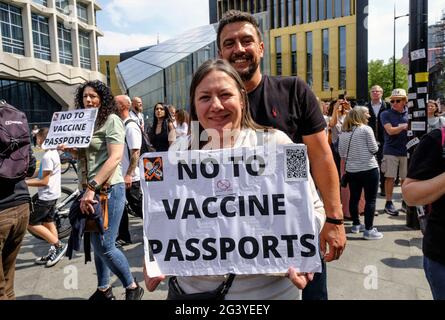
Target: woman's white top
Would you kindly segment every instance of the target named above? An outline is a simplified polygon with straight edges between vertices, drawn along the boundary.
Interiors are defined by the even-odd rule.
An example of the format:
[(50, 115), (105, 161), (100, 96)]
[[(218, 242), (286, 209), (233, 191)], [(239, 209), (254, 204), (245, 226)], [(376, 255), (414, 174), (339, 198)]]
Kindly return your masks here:
[[(378, 145), (371, 127), (367, 125), (362, 125), (358, 126), (355, 126), (352, 131), (342, 132), (339, 137), (339, 154), (341, 158), (347, 159), (346, 166), (346, 171), (351, 173), (372, 170), (370, 169), (378, 168), (378, 164), (375, 155), (378, 150)], [(348, 151), (348, 146), (349, 148), (349, 154)]]

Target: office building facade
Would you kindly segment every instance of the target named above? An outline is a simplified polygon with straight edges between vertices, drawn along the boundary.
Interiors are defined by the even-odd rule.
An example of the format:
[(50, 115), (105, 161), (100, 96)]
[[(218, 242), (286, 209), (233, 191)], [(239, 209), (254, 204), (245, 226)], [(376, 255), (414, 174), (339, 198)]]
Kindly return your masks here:
[(105, 81), (105, 77), (98, 71), (97, 38), (103, 35), (98, 29), (96, 23), (96, 11), (101, 9), (95, 0), (0, 0), (0, 22), (1, 26), (0, 49), (0, 98), (21, 109), (27, 114), (29, 123), (47, 123), (50, 119), (53, 112), (73, 108), (73, 95), (78, 85), (86, 81), (97, 79)]
[(306, 81), (312, 88), (318, 97), (324, 100), (328, 100), (346, 92), (347, 97), (363, 101), (368, 100), (368, 84), (367, 80), (368, 66), (368, 35), (367, 26), (368, 0), (215, 0), (209, 0), (210, 6), (210, 19), (219, 20), (226, 11), (234, 9), (252, 13), (266, 12), (269, 26), (268, 35), (269, 43), (266, 47), (266, 51), (270, 52), (269, 66), (271, 75), (280, 75), (284, 76), (297, 75)]

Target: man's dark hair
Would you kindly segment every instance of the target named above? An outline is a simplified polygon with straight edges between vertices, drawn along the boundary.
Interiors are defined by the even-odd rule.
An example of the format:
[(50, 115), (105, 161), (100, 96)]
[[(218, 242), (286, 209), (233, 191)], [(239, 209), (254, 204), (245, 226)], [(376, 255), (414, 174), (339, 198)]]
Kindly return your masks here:
[(256, 30), (258, 36), (260, 41), (262, 41), (261, 31), (260, 31), (258, 23), (254, 16), (249, 13), (243, 12), (236, 10), (229, 10), (224, 14), (219, 23), (217, 33), (217, 45), (219, 50), (221, 50), (220, 41), (220, 36), (222, 31), (225, 26), (232, 23), (241, 22), (246, 22), (252, 24)]

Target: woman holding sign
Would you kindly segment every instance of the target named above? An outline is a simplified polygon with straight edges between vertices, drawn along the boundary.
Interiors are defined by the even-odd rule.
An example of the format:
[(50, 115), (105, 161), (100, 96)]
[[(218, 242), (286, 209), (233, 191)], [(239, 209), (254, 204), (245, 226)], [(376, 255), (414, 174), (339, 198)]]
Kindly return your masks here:
[[(291, 139), (281, 131), (266, 128), (257, 124), (252, 120), (249, 110), (247, 94), (242, 81), (238, 74), (229, 63), (222, 60), (209, 60), (200, 67), (193, 78), (190, 91), (191, 113), (190, 111), (191, 120), (199, 122), (199, 129), (197, 133), (192, 130), (191, 143), (191, 148), (208, 149), (251, 147), (259, 146), (264, 139), (264, 144), (288, 144), (292, 143)], [(260, 274), (247, 274), (226, 277), (222, 276), (206, 276), (174, 277), (169, 283), (169, 298), (176, 299), (215, 299), (223, 297), (228, 300), (237, 299), (250, 299), (254, 300), (273, 299), (298, 299), (300, 295), (298, 289), (303, 289), (313, 277), (313, 273), (301, 273), (292, 267), (289, 267), (287, 274), (272, 274), (268, 275)], [(324, 211), (312, 181), (309, 177), (309, 182), (317, 218), (316, 222), (320, 231), (324, 220)], [(166, 276), (154, 277), (150, 278), (144, 266), (145, 282), (148, 290), (153, 291)], [(215, 295), (215, 289), (221, 289), (224, 282), (229, 290)], [(201, 133), (205, 131), (210, 138), (206, 141), (200, 141)], [(178, 140), (177, 145), (184, 141)]]
[(115, 299), (110, 285), (110, 270), (118, 277), (126, 289), (126, 300), (140, 300), (143, 294), (143, 290), (134, 280), (126, 257), (115, 245), (117, 234), (125, 203), (125, 188), (121, 170), (120, 163), (123, 152), (125, 136), (124, 126), (121, 120), (116, 114), (117, 109), (113, 101), (113, 97), (109, 88), (103, 83), (99, 81), (89, 81), (79, 87), (75, 96), (76, 109), (98, 108), (98, 113), (91, 142), (88, 148), (80, 149), (76, 152), (80, 163), (79, 178), (80, 188), (85, 189), (80, 205), (81, 213), (88, 214), (94, 211), (95, 194), (101, 191), (108, 194), (108, 228), (102, 236), (97, 232), (91, 233), (91, 240), (94, 251), (94, 257), (98, 281), (98, 287), (95, 293), (91, 296), (89, 300), (110, 300)]

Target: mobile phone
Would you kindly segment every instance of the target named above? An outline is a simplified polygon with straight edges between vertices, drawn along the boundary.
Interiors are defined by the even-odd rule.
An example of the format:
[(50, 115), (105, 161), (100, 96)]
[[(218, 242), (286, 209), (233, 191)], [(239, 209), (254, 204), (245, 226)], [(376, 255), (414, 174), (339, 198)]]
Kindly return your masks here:
[(338, 99), (343, 99), (344, 101), (345, 95), (343, 94), (339, 94), (338, 97)]

